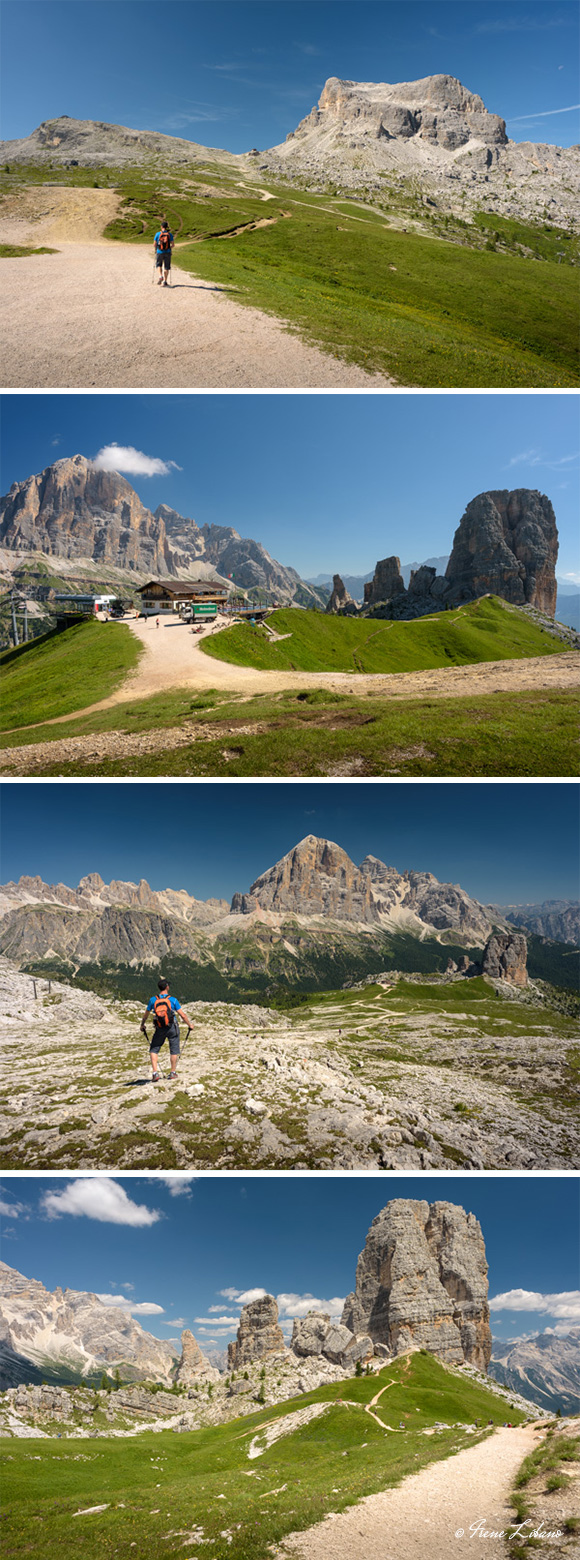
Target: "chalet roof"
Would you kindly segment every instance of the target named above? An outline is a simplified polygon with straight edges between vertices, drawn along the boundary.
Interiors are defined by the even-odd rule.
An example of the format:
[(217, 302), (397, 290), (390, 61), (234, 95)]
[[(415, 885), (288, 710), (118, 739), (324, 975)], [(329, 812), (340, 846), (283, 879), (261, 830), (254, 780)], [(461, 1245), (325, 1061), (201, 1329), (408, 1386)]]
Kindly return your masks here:
[(174, 582), (152, 580), (137, 588), (137, 594), (147, 595), (152, 589), (172, 598), (184, 598), (190, 595), (197, 595), (202, 594), (212, 596), (218, 595), (223, 596), (227, 595), (227, 587), (219, 581), (205, 580), (195, 582)]

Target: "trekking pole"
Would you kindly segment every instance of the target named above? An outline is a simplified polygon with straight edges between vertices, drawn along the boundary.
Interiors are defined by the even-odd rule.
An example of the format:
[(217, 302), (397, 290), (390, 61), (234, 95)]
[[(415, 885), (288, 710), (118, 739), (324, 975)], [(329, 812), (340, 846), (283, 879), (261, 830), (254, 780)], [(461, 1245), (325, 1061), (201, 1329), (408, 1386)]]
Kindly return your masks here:
[(185, 1038), (181, 1054), (183, 1055), (183, 1050), (184, 1052), (189, 1037), (193, 1030), (193, 1026), (189, 1025), (187, 1031)]

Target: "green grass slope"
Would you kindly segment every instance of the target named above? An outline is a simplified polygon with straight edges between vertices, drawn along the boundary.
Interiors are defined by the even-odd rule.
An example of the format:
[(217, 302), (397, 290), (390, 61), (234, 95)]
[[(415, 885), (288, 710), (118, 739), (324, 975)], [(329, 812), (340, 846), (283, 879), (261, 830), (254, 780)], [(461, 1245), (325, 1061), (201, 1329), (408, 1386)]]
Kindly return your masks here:
[(2, 673), (2, 694), (0, 706), (0, 729), (8, 730), (67, 714), (109, 696), (136, 665), (142, 652), (139, 642), (125, 625), (88, 621), (56, 634), (51, 634), (0, 656), (0, 669)]
[(561, 653), (562, 642), (496, 597), (484, 597), (458, 609), (408, 621), (348, 618), (291, 608), (279, 609), (267, 621), (275, 632), (288, 637), (272, 642), (265, 627), (241, 623), (201, 642), (201, 649), (208, 655), (223, 661), (264, 669), (374, 673), (392, 673)]
[[(481, 210), (467, 220), (432, 206), (410, 180), (403, 190), (384, 180), (384, 188), (367, 203), (340, 196), (332, 185), (322, 196), (265, 179), (272, 200), (261, 200), (259, 187), (249, 180), (244, 187), (239, 168), (211, 162), (188, 169), (58, 169), (58, 185), (115, 188), (121, 196), (121, 211), (105, 231), (108, 238), (149, 244), (162, 216), (168, 217), (178, 244), (175, 260), (185, 269), (234, 291), (235, 298), (281, 318), (336, 357), (393, 376), (400, 384), (434, 387), (568, 387), (578, 385), (578, 238), (548, 222), (522, 223)], [(54, 169), (16, 165), (0, 174), (0, 192), (13, 193), (22, 187), (56, 182)]]
[[(75, 1442), (33, 1440), (5, 1442), (3, 1481), (7, 1504), (4, 1538), (6, 1556), (52, 1560), (56, 1545), (90, 1560), (131, 1560), (165, 1560), (174, 1555), (192, 1555), (202, 1541), (217, 1560), (265, 1560), (270, 1547), (291, 1531), (304, 1530), (331, 1512), (340, 1512), (365, 1496), (391, 1487), (411, 1473), (475, 1443), (476, 1435), (466, 1435), (464, 1425), (502, 1424), (508, 1416), (505, 1403), (483, 1384), (449, 1371), (432, 1356), (421, 1353), (400, 1359), (377, 1375), (337, 1383), (228, 1424), (191, 1433), (143, 1435), (136, 1439)], [(248, 1459), (249, 1445), (263, 1427), (317, 1402), (330, 1404), (326, 1411), (306, 1425), (282, 1436), (258, 1457)], [(387, 1388), (373, 1410), (379, 1422), (364, 1410), (383, 1386)], [(105, 1504), (106, 1511), (79, 1517), (75, 1512)], [(509, 1409), (511, 1423), (521, 1423), (525, 1415)], [(449, 1428), (433, 1430), (437, 1420)]]
[(239, 299), (285, 318), (333, 354), (394, 377), (399, 384), (432, 387), (564, 387), (578, 384), (577, 331), (577, 281), (572, 268), (549, 261), (525, 261), (511, 254), (474, 250), (464, 245), (393, 229), (373, 213), (341, 230), (336, 221), (349, 218), (345, 203), (328, 214), (313, 197), (303, 197), (300, 205), (285, 193), (280, 198), (292, 217), (273, 226), (241, 234), (231, 243), (218, 239), (178, 249), (178, 265), (216, 283), (239, 289)]

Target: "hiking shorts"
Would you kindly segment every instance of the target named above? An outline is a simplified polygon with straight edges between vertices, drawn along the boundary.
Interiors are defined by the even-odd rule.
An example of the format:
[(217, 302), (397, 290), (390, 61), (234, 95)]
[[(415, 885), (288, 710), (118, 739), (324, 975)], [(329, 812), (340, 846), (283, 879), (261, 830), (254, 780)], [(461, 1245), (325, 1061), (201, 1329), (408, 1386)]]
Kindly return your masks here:
[(156, 268), (163, 268), (167, 270), (171, 268), (171, 251), (156, 252)]
[(157, 1054), (167, 1040), (169, 1043), (169, 1051), (172, 1056), (180, 1055), (180, 1035), (178, 1025), (174, 1025), (167, 1030), (163, 1030), (155, 1029), (150, 1046), (150, 1052)]

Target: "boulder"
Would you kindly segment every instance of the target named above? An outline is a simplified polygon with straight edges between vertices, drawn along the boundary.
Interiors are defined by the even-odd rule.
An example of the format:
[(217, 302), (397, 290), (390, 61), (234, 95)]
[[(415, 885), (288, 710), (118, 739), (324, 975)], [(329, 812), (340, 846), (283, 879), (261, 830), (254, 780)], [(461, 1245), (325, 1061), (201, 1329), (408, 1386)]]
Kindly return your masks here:
[(324, 1342), (330, 1326), (330, 1317), (327, 1313), (310, 1312), (304, 1318), (294, 1318), (292, 1337), (290, 1346), (294, 1353), (301, 1357), (321, 1355), (324, 1351)]

